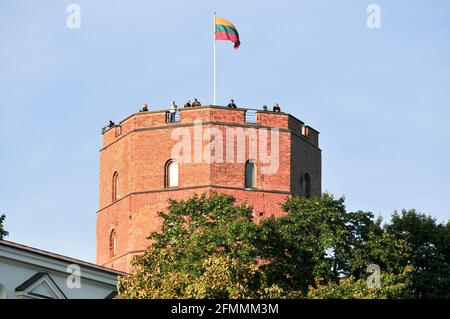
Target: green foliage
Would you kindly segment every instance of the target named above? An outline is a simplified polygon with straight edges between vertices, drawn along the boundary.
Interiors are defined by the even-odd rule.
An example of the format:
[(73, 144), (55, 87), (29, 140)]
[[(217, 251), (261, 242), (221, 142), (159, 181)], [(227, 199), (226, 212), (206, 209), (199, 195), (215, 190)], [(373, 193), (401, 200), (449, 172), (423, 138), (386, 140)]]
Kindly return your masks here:
[(4, 228), (3, 223), (6, 217), (3, 213), (1, 216), (0, 214), (0, 240), (7, 236), (9, 234)]
[(397, 299), (410, 298), (412, 297), (411, 288), (412, 283), (411, 278), (412, 266), (408, 266), (399, 274), (385, 273), (381, 275), (381, 288), (370, 288), (367, 283), (367, 280), (363, 278), (357, 280), (352, 276), (339, 280), (339, 282), (334, 282), (326, 284), (321, 284), (320, 279), (316, 279), (316, 287), (310, 286), (307, 294), (307, 298), (316, 299)]
[(308, 199), (297, 197), (293, 197), (287, 200), (283, 207), (287, 213), (286, 217), (268, 219), (259, 225), (262, 229), (260, 239), (258, 243), (265, 259), (271, 261), (263, 267), (268, 276), (269, 283), (278, 285), (287, 291), (296, 290), (306, 292), (309, 286), (316, 283), (316, 278), (321, 278), (325, 281), (337, 283), (339, 279), (352, 275), (358, 278), (365, 275), (368, 264), (378, 264), (382, 269), (390, 272), (399, 273), (404, 268), (398, 267), (396, 259), (407, 254), (407, 248), (404, 242), (386, 234), (380, 226), (381, 220), (373, 221), (372, 213), (360, 212), (346, 212), (343, 198), (335, 199), (330, 195), (326, 194), (318, 198)]
[[(215, 194), (198, 196), (184, 201), (170, 201), (167, 213), (160, 213), (163, 223), (162, 232), (149, 234), (152, 244), (144, 254), (135, 258), (133, 264), (137, 272), (119, 279), (119, 298), (372, 298), (449, 297), (449, 273), (450, 223), (446, 225), (436, 224), (434, 219), (411, 211), (393, 215), (392, 223), (382, 226), (382, 219), (375, 219), (371, 212), (346, 212), (343, 198), (336, 199), (328, 194), (312, 199), (293, 197), (287, 199), (283, 206), (286, 215), (278, 218), (268, 218), (258, 224), (253, 222), (252, 210), (244, 205), (237, 205), (231, 196)], [(370, 263), (378, 265), (381, 270), (381, 288), (369, 288), (367, 268)]]
[(219, 253), (231, 256), (247, 262), (254, 259), (256, 252), (251, 242), (255, 235), (257, 227), (252, 220), (252, 210), (244, 205), (236, 206), (234, 198), (226, 195), (218, 194), (208, 197), (204, 194), (200, 197), (196, 196), (186, 201), (169, 201), (169, 213), (160, 213), (163, 223), (162, 232), (150, 234), (149, 239), (154, 240), (154, 249), (164, 249), (171, 247), (178, 258), (182, 258), (186, 263), (185, 268), (195, 267), (204, 257)]
[(144, 259), (139, 262), (146, 262), (145, 267), (140, 268), (134, 275), (122, 277), (119, 283), (119, 298), (149, 298), (153, 299), (164, 298), (197, 298), (272, 298), (281, 297), (283, 291), (275, 286), (267, 287), (264, 275), (255, 264), (245, 264), (230, 256), (220, 255), (207, 257), (198, 268), (199, 274), (188, 269), (175, 267), (166, 268), (168, 265), (174, 256), (173, 252), (152, 251), (146, 253)]
[(413, 265), (414, 270), (412, 274), (413, 278), (413, 287), (416, 298), (450, 298), (450, 222), (445, 225), (437, 223), (434, 218), (421, 214), (414, 210), (404, 210), (400, 213), (393, 213), (391, 224), (386, 225), (387, 232), (396, 238), (404, 240), (412, 253), (398, 260), (401, 265), (409, 264)]
[(277, 286), (267, 286), (265, 275), (258, 268), (256, 249), (252, 243), (255, 239), (258, 226), (252, 220), (252, 211), (244, 205), (235, 206), (233, 197), (224, 195), (214, 195), (209, 197), (203, 196), (196, 196), (186, 201), (170, 201), (167, 213), (159, 213), (163, 221), (162, 233), (152, 233), (149, 237), (153, 242), (144, 255), (137, 257), (133, 262), (138, 271), (130, 276), (122, 277), (119, 282), (119, 298), (259, 298), (280, 297), (281, 291)]

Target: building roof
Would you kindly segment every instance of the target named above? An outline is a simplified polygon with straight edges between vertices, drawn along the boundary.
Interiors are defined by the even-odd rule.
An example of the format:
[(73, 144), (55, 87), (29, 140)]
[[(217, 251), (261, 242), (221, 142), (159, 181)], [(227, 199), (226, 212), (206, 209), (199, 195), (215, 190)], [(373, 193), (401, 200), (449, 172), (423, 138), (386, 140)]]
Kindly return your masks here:
[[(32, 291), (29, 291), (35, 283), (38, 283), (39, 281), (46, 280), (50, 285), (50, 290), (54, 295), (63, 299), (67, 299), (67, 297), (51, 277), (50, 275), (44, 272), (38, 272), (20, 285), (16, 287), (15, 291), (35, 296), (46, 299), (53, 299), (49, 295), (38, 294)], [(111, 294), (115, 292), (114, 290)]]
[(126, 275), (127, 273), (116, 270), (102, 266), (96, 265), (96, 264), (69, 257), (54, 253), (32, 247), (5, 240), (0, 240), (0, 245), (16, 249), (41, 256), (51, 258), (59, 261), (66, 262), (72, 264), (76, 264), (93, 270), (105, 272), (110, 274), (119, 275)]

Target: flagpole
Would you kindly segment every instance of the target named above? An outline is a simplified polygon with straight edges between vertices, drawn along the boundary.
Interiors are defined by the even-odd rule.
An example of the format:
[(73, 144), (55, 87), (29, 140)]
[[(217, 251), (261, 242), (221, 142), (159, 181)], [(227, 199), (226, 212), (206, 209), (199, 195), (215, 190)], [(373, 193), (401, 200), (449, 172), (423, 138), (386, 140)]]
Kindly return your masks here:
[(214, 22), (213, 43), (213, 85), (213, 99), (214, 103), (212, 104), (216, 105), (216, 41), (215, 37), (216, 29), (216, 12), (214, 12)]

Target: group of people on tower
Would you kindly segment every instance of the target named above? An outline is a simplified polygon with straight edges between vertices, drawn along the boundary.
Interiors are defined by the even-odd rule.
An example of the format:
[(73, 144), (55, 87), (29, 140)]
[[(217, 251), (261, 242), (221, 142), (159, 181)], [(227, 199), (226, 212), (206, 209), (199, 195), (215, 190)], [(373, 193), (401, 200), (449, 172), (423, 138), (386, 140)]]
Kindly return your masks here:
[[(196, 97), (192, 103), (189, 99), (184, 105), (185, 108), (196, 107), (201, 107), (201, 103)], [(173, 100), (169, 109), (169, 113), (175, 113), (178, 108), (178, 107), (175, 102)], [(235, 102), (232, 98), (227, 106), (229, 108), (237, 108), (237, 104)], [(273, 107), (273, 112), (281, 112), (281, 108), (277, 102)], [(144, 106), (138, 111), (141, 112), (148, 112), (148, 104), (144, 104)], [(267, 105), (262, 106), (263, 111), (268, 111), (268, 109)]]
[(191, 102), (189, 99), (184, 105), (184, 107), (188, 108), (191, 107), (200, 107), (201, 105), (201, 103), (195, 98), (193, 102), (191, 104)]
[[(172, 101), (171, 105), (168, 111), (168, 121), (171, 122), (175, 122), (176, 120), (176, 116), (178, 108), (175, 101)], [(195, 98), (192, 104), (190, 100), (188, 100), (184, 105), (185, 108), (196, 107), (200, 107), (201, 105), (200, 100), (199, 102), (197, 98)], [(110, 120), (109, 123), (101, 130), (104, 132), (110, 128), (114, 127), (115, 123), (114, 122)], [(229, 108), (237, 108), (237, 106), (234, 100), (232, 98), (227, 106)], [(281, 108), (277, 102), (273, 107), (273, 112), (281, 112)], [(148, 104), (144, 104), (142, 108), (138, 110), (140, 111), (138, 112), (148, 112), (149, 110)], [(262, 109), (264, 110), (262, 111), (269, 111), (267, 105), (263, 105)]]

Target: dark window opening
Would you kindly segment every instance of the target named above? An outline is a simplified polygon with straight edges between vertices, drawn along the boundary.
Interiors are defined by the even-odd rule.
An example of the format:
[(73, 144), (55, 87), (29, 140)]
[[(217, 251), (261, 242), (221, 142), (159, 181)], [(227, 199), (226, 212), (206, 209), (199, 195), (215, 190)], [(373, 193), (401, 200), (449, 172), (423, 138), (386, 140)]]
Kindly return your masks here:
[(248, 160), (245, 165), (245, 188), (255, 188), (256, 186), (256, 170), (255, 165), (253, 160)]
[(110, 257), (114, 257), (116, 255), (117, 251), (117, 244), (116, 231), (114, 230), (112, 230), (110, 234), (109, 249), (110, 253)]
[(119, 185), (118, 174), (116, 171), (113, 175), (112, 186), (112, 201), (115, 202), (120, 198), (119, 193)]
[(305, 187), (305, 198), (310, 198), (311, 196), (311, 192), (310, 177), (308, 173), (305, 173), (304, 179)]

